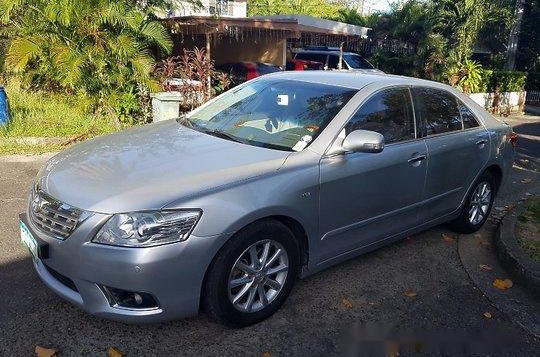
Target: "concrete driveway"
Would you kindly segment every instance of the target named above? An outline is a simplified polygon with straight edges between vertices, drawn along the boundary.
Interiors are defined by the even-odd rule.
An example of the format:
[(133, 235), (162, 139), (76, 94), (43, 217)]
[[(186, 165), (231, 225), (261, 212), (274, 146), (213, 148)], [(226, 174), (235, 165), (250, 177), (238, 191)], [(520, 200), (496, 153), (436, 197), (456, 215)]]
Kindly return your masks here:
[[(539, 355), (540, 341), (517, 324), (511, 313), (501, 312), (475, 285), (462, 265), (458, 251), (458, 240), (475, 238), (466, 236), (443, 239), (442, 234), (451, 232), (441, 226), (324, 271), (298, 283), (283, 308), (270, 319), (254, 326), (238, 330), (227, 329), (212, 322), (204, 315), (194, 318), (157, 325), (132, 326), (96, 318), (63, 301), (45, 287), (34, 272), (28, 252), (20, 245), (17, 214), (25, 208), (27, 191), (43, 160), (12, 158), (0, 158), (0, 226), (2, 230), (0, 245), (0, 356), (33, 356), (35, 345), (58, 349), (61, 356), (105, 356), (108, 347), (113, 346), (131, 356), (178, 356), (189, 355), (256, 356), (268, 353), (272, 356), (382, 355), (382, 349), (395, 349), (396, 343), (389, 341), (384, 332), (391, 329), (413, 343), (408, 346), (401, 343), (401, 355), (466, 355), (476, 351), (483, 355), (526, 356)], [(538, 173), (540, 118), (527, 116), (509, 120), (526, 139), (520, 141), (519, 156), (513, 175), (511, 188), (500, 196), (496, 204), (499, 208), (516, 201), (527, 193), (539, 193), (540, 178)], [(480, 234), (488, 240), (494, 226), (491, 220)], [(380, 348), (370, 353), (368, 347)]]

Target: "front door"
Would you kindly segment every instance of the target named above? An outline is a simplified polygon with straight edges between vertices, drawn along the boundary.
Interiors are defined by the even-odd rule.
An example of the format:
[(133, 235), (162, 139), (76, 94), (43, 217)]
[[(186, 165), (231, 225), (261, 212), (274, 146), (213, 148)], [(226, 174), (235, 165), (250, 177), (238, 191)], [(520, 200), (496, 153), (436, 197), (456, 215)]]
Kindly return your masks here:
[(314, 259), (322, 261), (370, 244), (416, 226), (418, 218), (418, 208), (425, 182), (427, 149), (424, 140), (416, 140), (416, 133), (409, 91), (406, 87), (388, 89), (378, 92), (368, 99), (356, 112), (345, 127), (342, 137), (357, 129), (370, 130), (381, 133), (385, 138), (386, 145), (382, 153), (347, 153), (343, 155), (322, 158), (320, 165), (321, 188), (320, 197), (320, 230), (322, 234), (321, 248), (321, 256)]

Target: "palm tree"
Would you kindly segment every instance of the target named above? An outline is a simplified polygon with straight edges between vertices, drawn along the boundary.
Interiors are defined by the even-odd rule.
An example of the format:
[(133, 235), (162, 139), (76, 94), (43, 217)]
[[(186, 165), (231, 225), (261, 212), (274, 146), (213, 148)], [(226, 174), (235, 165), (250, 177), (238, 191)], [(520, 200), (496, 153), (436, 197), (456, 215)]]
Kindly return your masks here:
[(4, 32), (10, 38), (6, 58), (6, 68), (14, 72), (22, 73), (35, 83), (71, 92), (85, 92), (106, 101), (133, 91), (138, 84), (152, 85), (151, 75), (154, 65), (153, 51), (169, 52), (172, 46), (171, 40), (163, 26), (142, 12), (135, 2), (127, 0), (3, 0), (0, 4), (0, 25), (6, 25)]

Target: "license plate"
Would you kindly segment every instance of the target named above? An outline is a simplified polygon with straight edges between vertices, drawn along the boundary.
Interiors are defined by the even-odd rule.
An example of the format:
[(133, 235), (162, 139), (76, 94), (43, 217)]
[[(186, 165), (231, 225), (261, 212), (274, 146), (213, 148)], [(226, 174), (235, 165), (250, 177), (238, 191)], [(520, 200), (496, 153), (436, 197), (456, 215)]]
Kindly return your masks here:
[(19, 225), (20, 225), (20, 228), (21, 240), (26, 247), (27, 247), (31, 254), (34, 259), (38, 259), (38, 245), (36, 241), (33, 237), (28, 229), (25, 224), (21, 221)]

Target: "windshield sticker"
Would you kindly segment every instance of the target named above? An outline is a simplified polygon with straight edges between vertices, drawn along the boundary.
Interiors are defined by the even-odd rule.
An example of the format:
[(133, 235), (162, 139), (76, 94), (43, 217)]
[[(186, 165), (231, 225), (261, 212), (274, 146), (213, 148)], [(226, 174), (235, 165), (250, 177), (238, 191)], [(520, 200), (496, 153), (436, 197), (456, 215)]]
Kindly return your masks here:
[(293, 146), (292, 150), (295, 151), (301, 151), (312, 141), (312, 137), (309, 135), (305, 135)]
[(281, 106), (288, 106), (289, 102), (289, 96), (285, 94), (281, 94), (277, 96), (277, 104)]

